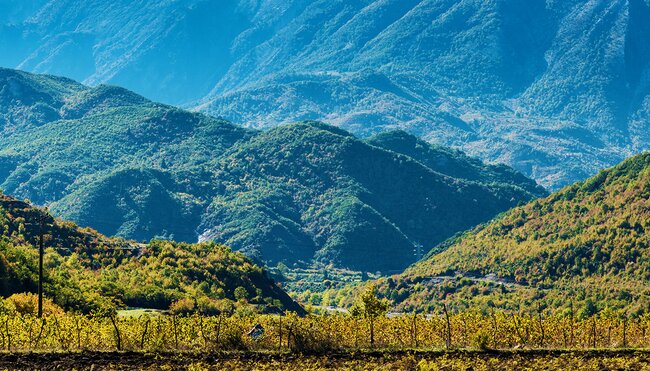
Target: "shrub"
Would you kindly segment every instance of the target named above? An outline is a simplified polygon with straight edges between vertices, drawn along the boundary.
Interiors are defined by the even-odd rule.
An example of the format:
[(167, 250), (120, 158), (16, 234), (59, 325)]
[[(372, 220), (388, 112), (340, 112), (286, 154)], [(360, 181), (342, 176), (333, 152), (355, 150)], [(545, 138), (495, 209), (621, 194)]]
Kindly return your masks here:
[(230, 314), (234, 311), (234, 306), (232, 301), (225, 299), (218, 300), (207, 297), (200, 297), (197, 301), (198, 310), (200, 314), (210, 316), (226, 313)]
[[(38, 295), (31, 293), (20, 293), (18, 294), (14, 294), (5, 300), (5, 309), (10, 312), (14, 312), (18, 314), (27, 315), (25, 314), (37, 315), (38, 309)], [(53, 303), (50, 299), (44, 298), (43, 301), (43, 315), (62, 315), (64, 312), (62, 308)]]
[(483, 350), (487, 350), (489, 347), (490, 336), (488, 334), (481, 332), (479, 332), (473, 337), (472, 341), (473, 345), (476, 349)]
[(188, 315), (193, 314), (196, 310), (196, 304), (194, 300), (189, 298), (183, 298), (172, 303), (169, 308), (171, 312), (177, 315)]

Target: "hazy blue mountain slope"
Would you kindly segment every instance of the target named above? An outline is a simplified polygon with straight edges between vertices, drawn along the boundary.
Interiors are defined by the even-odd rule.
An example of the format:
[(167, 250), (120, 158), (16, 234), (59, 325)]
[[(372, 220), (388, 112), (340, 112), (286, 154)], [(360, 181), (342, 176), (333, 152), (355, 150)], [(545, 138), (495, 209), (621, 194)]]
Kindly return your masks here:
[(268, 127), (301, 120), (324, 120), (363, 136), (398, 127), (434, 143), (456, 147), (488, 161), (506, 163), (554, 189), (586, 177), (635, 153), (648, 149), (649, 72), (650, 4), (645, 0), (497, 0), (266, 0), (100, 1), (55, 0), (27, 5), (15, 0), (3, 3), (7, 15), (0, 19), (0, 65), (70, 76), (91, 85), (107, 82), (122, 85), (148, 97), (201, 110), (250, 127)]
[(485, 183), (495, 183), (506, 184), (516, 187), (521, 187), (533, 189), (537, 184), (511, 168), (503, 165), (493, 166), (484, 164), (478, 159), (469, 157), (460, 151), (444, 147), (432, 145), (402, 131), (389, 131), (375, 136), (367, 140), (370, 144), (408, 156), (420, 162), (432, 170), (452, 177)]
[(27, 74), (19, 71), (0, 68), (0, 127), (4, 138), (14, 133), (58, 119), (62, 117), (60, 110), (65, 104), (65, 97), (83, 91), (88, 88), (71, 80), (59, 77)]
[[(176, 102), (197, 98), (208, 92), (229, 60), (228, 51), (235, 37), (248, 28), (247, 7), (245, 3), (193, 0), (159, 2), (153, 0), (115, 1), (92, 0), (81, 2), (64, 0), (46, 2), (40, 7), (26, 7), (18, 2), (7, 3), (6, 8), (24, 16), (7, 19), (0, 30), (0, 37), (6, 46), (6, 52), (0, 56), (0, 65), (19, 68), (37, 72), (46, 72), (68, 76), (92, 85), (106, 83), (124, 85), (157, 100)], [(215, 13), (221, 15), (219, 22), (214, 22)]]
[[(394, 127), (404, 128), (430, 141), (456, 146), (482, 158), (506, 162), (548, 186), (557, 187), (585, 177), (634, 153), (648, 148), (647, 87), (648, 61), (646, 44), (637, 40), (650, 36), (646, 25), (650, 23), (647, 3), (637, 0), (625, 1), (521, 2), (509, 1), (435, 1), (401, 2), (377, 1), (357, 11), (342, 6), (334, 19), (313, 19), (320, 31), (315, 32), (307, 47), (287, 64), (283, 59), (285, 46), (300, 44), (301, 33), (288, 42), (284, 36), (272, 39), (258, 49), (273, 50), (273, 60), (260, 59), (260, 53), (251, 53), (233, 68), (233, 76), (246, 76), (243, 86), (218, 85), (213, 97), (199, 107), (232, 120), (261, 126), (264, 116), (280, 121), (326, 117), (328, 121), (362, 134)], [(381, 22), (395, 13), (397, 18), (386, 24)], [(318, 9), (335, 9), (331, 3)], [(288, 66), (280, 72), (275, 66)]]
[(109, 2), (94, 0), (76, 4), (63, 0), (38, 3), (4, 2), (5, 16), (0, 19), (0, 40), (7, 51), (0, 54), (0, 65), (71, 76), (92, 85), (107, 82), (126, 86), (155, 99), (173, 103), (197, 102), (191, 105), (238, 123), (261, 128), (304, 119), (325, 120), (364, 136), (389, 128), (402, 128), (432, 142), (458, 147), (487, 160), (507, 163), (548, 186), (557, 187), (587, 176), (632, 154), (648, 148), (648, 46), (650, 11), (646, 0), (493, 1), (483, 0), (421, 0), (289, 1), (271, 0), (224, 2), (212, 0)]

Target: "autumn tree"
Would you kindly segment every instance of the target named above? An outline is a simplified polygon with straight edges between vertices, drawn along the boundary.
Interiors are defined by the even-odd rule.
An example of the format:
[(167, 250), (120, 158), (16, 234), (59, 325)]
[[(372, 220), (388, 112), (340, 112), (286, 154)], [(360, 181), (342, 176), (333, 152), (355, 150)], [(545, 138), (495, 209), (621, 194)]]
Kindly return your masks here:
[(376, 318), (383, 316), (387, 313), (388, 307), (388, 303), (386, 299), (380, 299), (377, 295), (376, 287), (374, 285), (370, 285), (361, 295), (351, 310), (352, 315), (356, 317), (361, 317), (367, 319), (370, 327), (370, 341), (371, 347), (374, 347), (374, 326)]

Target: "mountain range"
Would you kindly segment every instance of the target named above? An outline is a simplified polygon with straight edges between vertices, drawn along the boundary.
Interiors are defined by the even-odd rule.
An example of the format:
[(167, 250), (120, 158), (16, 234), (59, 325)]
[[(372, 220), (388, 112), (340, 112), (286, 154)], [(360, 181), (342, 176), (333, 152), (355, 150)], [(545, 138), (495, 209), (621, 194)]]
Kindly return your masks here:
[(518, 204), (547, 194), (533, 181), (505, 165), (487, 165), (456, 150), (432, 145), (402, 131), (391, 131), (362, 140), (341, 129), (318, 122), (301, 122), (264, 131), (244, 129), (226, 121), (152, 102), (123, 88), (103, 85), (93, 88), (63, 78), (0, 68), (0, 128), (4, 134), (0, 144), (0, 187), (8, 194), (49, 206), (54, 214), (107, 235), (147, 241), (154, 237), (190, 242), (215, 240), (265, 263), (308, 266), (316, 262), (355, 270), (389, 272), (405, 268), (417, 259), (418, 244), (427, 249), (461, 231), (473, 227)]
[(67, 76), (92, 86), (109, 83), (125, 87), (156, 100), (206, 112), (249, 127), (266, 128), (289, 122), (312, 120), (327, 121), (364, 138), (387, 130), (402, 129), (431, 143), (455, 147), (491, 163), (506, 163), (553, 190), (574, 183), (649, 147), (650, 77), (650, 3), (646, 0), (460, 0), (252, 0), (110, 1), (90, 0), (79, 3), (68, 0), (4, 1), (0, 5), (0, 66)]

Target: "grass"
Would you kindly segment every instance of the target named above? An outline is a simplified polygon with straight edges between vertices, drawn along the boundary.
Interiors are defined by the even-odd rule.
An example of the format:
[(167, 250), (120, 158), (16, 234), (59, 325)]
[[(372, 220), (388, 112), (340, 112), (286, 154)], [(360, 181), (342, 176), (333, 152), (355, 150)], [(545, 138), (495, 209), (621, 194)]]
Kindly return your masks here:
[(138, 318), (144, 315), (155, 317), (166, 314), (169, 311), (158, 310), (160, 309), (138, 308), (132, 308), (124, 310), (118, 310), (118, 317), (125, 318)]

